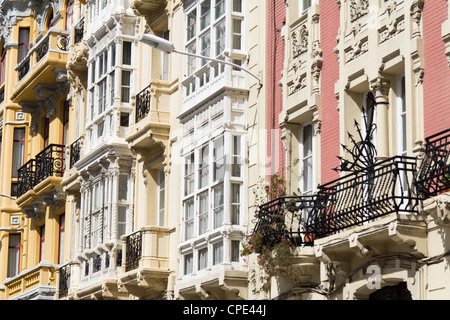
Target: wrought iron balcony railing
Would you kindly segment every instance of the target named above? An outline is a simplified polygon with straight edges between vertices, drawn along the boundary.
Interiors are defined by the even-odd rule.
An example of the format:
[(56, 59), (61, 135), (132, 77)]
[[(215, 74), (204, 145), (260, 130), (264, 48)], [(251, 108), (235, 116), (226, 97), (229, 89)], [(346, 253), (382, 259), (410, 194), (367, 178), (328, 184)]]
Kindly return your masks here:
[(64, 145), (51, 144), (42, 151), (36, 156), (36, 164), (35, 185), (42, 181), (51, 176), (62, 177), (64, 173)]
[(79, 138), (73, 142), (70, 146), (70, 168), (72, 168), (76, 162), (80, 159), (81, 153), (81, 138)]
[(74, 29), (75, 33), (74, 34), (74, 44), (80, 43), (83, 37), (84, 31), (84, 17), (75, 25)]
[(315, 195), (303, 195), (301, 196), (284, 196), (277, 198), (262, 205), (259, 208), (257, 223), (255, 226), (255, 232), (260, 232), (264, 239), (264, 243), (277, 243), (282, 239), (288, 239), (294, 244), (299, 245), (308, 241), (308, 235), (305, 228), (306, 220), (315, 205), (317, 196)]
[(126, 238), (125, 269), (126, 273), (127, 272), (137, 268), (141, 259), (142, 255), (142, 231), (137, 231), (127, 236)]
[(415, 182), (416, 187), (420, 196), (424, 198), (435, 196), (439, 193), (450, 189), (450, 128), (426, 138), (424, 157), (418, 172)]
[(382, 161), (371, 167), (351, 174), (321, 186), (317, 194), (316, 204), (307, 219), (306, 230), (312, 233), (317, 237), (323, 237), (353, 226), (360, 225), (391, 213), (418, 213), (419, 200), (413, 186), (413, 177), (416, 171), (416, 158), (398, 156)]
[(136, 95), (136, 101), (135, 118), (135, 122), (137, 123), (146, 117), (150, 111), (151, 96), (150, 91), (151, 93), (151, 85), (149, 85), (141, 91)]
[(18, 197), (19, 197), (27, 192), (27, 191), (32, 189), (35, 184), (35, 170), (36, 166), (35, 159), (31, 159), (20, 168), (18, 170), (18, 181), (16, 193)]
[(18, 191), (17, 193), (19, 197), (42, 181), (51, 176), (62, 177), (64, 173), (64, 145), (51, 144), (43, 150), (33, 159), (32, 159), (22, 166), (18, 171)]
[(59, 268), (59, 283), (58, 281), (59, 297), (60, 299), (67, 296), (68, 294), (69, 289), (70, 285), (70, 278), (71, 274), (70, 269), (71, 268), (70, 264), (67, 264)]
[(281, 197), (260, 206), (254, 232), (260, 232), (272, 242), (282, 238), (291, 240), (293, 244), (297, 245), (303, 242), (316, 238), (324, 237), (350, 227), (363, 224), (391, 213), (417, 213), (419, 199), (416, 193), (412, 182), (416, 169), (416, 159), (409, 157), (393, 157), (368, 168), (353, 173), (323, 185), (319, 187), (319, 191), (314, 196), (301, 196)]

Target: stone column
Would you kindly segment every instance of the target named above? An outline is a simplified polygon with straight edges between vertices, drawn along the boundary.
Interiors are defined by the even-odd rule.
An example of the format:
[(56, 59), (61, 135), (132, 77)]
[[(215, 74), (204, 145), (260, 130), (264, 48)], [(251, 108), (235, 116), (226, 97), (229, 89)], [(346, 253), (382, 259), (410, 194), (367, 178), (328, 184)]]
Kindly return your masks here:
[(389, 104), (388, 93), (389, 95), (390, 84), (389, 80), (381, 77), (378, 77), (370, 82), (370, 90), (373, 92), (376, 103), (376, 120), (375, 122), (377, 127), (376, 132), (376, 139), (377, 159), (381, 160), (385, 159), (389, 157), (389, 120), (388, 116)]

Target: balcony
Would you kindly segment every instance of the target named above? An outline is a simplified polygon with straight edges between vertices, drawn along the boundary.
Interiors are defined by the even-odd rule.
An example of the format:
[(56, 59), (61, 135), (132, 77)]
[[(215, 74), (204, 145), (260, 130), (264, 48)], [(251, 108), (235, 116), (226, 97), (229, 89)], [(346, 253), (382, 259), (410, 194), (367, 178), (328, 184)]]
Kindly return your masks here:
[(20, 207), (31, 206), (32, 202), (41, 198), (43, 202), (52, 205), (56, 205), (55, 200), (61, 194), (60, 185), (65, 170), (64, 159), (64, 153), (65, 145), (51, 144), (43, 150), (33, 159), (24, 164), (18, 171), (18, 197), (17, 202)]
[(450, 129), (447, 129), (431, 136), (426, 139), (424, 156), (416, 178), (415, 182), (419, 195), (424, 199), (423, 204), (423, 210), (432, 217), (437, 225), (444, 227), (450, 227), (450, 137)]
[(36, 101), (37, 93), (34, 88), (39, 84), (44, 85), (53, 85), (66, 80), (66, 67), (68, 52), (68, 32), (59, 30), (55, 28), (51, 28), (29, 51), (26, 57), (18, 63), (15, 69), (18, 73), (18, 81), (11, 96), (11, 100), (19, 102), (24, 101)]
[(12, 278), (9, 278), (4, 281), (5, 289), (6, 299), (11, 300), (52, 300), (55, 293), (56, 284), (55, 271), (55, 266), (45, 261), (41, 261), (38, 265), (28, 270), (24, 270), (18, 275)]
[(135, 124), (131, 125), (130, 134), (126, 139), (132, 149), (139, 153), (147, 155), (155, 154), (168, 145), (168, 141), (170, 128), (170, 113), (169, 109), (170, 103), (170, 96), (173, 91), (172, 85), (159, 82), (153, 82), (137, 94), (135, 98), (136, 103), (135, 112)]
[(168, 279), (170, 274), (169, 267), (169, 240), (170, 234), (174, 231), (163, 227), (150, 226), (142, 228), (131, 234), (122, 237), (123, 243), (122, 253), (123, 252), (122, 268), (124, 272), (120, 277), (119, 284), (120, 292), (127, 292), (141, 298), (160, 298), (167, 290)]
[(450, 129), (448, 129), (426, 138), (425, 143), (425, 153), (415, 181), (419, 194), (424, 198), (432, 197), (450, 190)]

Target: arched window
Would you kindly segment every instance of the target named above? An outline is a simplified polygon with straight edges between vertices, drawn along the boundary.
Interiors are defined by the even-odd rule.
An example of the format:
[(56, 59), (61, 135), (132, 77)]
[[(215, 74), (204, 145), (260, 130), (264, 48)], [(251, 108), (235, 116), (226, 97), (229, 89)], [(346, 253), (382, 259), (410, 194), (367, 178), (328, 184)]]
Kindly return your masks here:
[(52, 22), (53, 22), (54, 15), (53, 14), (53, 9), (50, 9), (47, 15), (45, 26), (47, 31), (48, 30), (53, 26)]
[(73, 0), (69, 0), (67, 1), (66, 10), (65, 29), (66, 30), (70, 30), (72, 26), (73, 22)]

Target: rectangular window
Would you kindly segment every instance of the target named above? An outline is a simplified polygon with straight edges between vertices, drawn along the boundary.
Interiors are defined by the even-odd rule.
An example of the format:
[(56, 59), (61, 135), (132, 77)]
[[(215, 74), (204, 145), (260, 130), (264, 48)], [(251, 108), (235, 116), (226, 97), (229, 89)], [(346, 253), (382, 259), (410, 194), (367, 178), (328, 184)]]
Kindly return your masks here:
[(241, 45), (242, 35), (242, 29), (241, 31), (242, 25), (242, 20), (240, 19), (233, 19), (232, 30), (232, 44), (233, 42), (232, 48), (237, 50), (241, 50), (242, 49)]
[[(161, 80), (168, 81), (169, 79), (169, 54), (165, 52), (162, 52), (161, 55)], [(169, 31), (165, 31), (163, 34), (163, 38), (167, 40), (169, 40), (170, 35)]]
[(107, 91), (106, 86), (106, 79), (105, 79), (98, 83), (98, 113), (99, 115), (105, 111), (106, 105), (106, 95)]
[(124, 41), (123, 44), (123, 57), (122, 61), (124, 65), (131, 65), (131, 56), (132, 46), (131, 42)]
[(241, 141), (241, 137), (239, 136), (233, 136), (232, 139), (232, 166), (231, 175), (234, 177), (241, 177), (242, 171), (242, 154)]
[(221, 181), (224, 179), (225, 171), (225, 163), (224, 142), (224, 138), (225, 137), (221, 136), (214, 141), (213, 146), (214, 167), (213, 174), (213, 180), (216, 181)]
[(199, 189), (203, 188), (203, 187), (207, 186), (208, 182), (209, 165), (209, 145), (205, 145), (200, 149), (199, 160), (199, 169), (198, 173), (199, 173), (198, 177), (199, 181), (199, 186), (198, 184)]
[(238, 240), (232, 240), (231, 243), (231, 261), (234, 262), (239, 262), (240, 260), (240, 241)]
[(165, 173), (164, 169), (160, 169), (158, 175), (158, 226), (164, 226), (165, 222)]
[(112, 105), (114, 104), (115, 88), (115, 71), (111, 72), (109, 77), (110, 81), (109, 80), (110, 90), (110, 104)]
[(91, 84), (94, 84), (96, 80), (96, 63), (94, 60), (91, 65)]
[(224, 191), (223, 184), (222, 184), (214, 188), (213, 187), (214, 201), (213, 205), (214, 215), (214, 228), (218, 228), (223, 225), (224, 211)]
[(242, 12), (242, 0), (233, 0), (233, 11), (236, 12)]
[(208, 191), (202, 193), (198, 196), (199, 200), (199, 233), (200, 235), (206, 233), (208, 229), (209, 219), (209, 202)]
[(185, 275), (190, 274), (193, 272), (193, 254), (191, 253), (189, 254), (184, 255), (184, 273)]
[[(195, 68), (195, 57), (189, 56), (187, 57), (187, 61), (186, 70), (187, 76), (191, 75), (194, 72)], [(196, 53), (196, 42), (194, 41), (186, 47), (186, 51), (189, 53), (194, 54)]]
[(97, 124), (97, 138), (99, 138), (103, 136), (104, 130), (104, 121), (101, 121), (101, 122)]
[(185, 180), (184, 186), (185, 192), (185, 196), (190, 194), (194, 192), (194, 153), (192, 153), (186, 157), (185, 158), (185, 165), (184, 182)]
[(215, 0), (215, 19), (217, 19), (225, 13), (225, 0)]
[(65, 214), (61, 214), (59, 218), (59, 251), (58, 262), (59, 264), (63, 263), (64, 259), (64, 253), (65, 233)]
[(19, 28), (18, 54), (18, 58), (17, 62), (20, 63), (27, 55), (29, 48), (29, 37), (30, 29), (28, 28)]
[(119, 177), (118, 197), (118, 200), (121, 201), (128, 201), (128, 175), (122, 174), (120, 174)]
[(218, 23), (215, 27), (215, 55), (218, 56), (225, 50), (225, 19), (222, 20), (222, 21)]
[(125, 102), (126, 103), (130, 102), (130, 98), (131, 80), (131, 71), (122, 70), (122, 77), (121, 96), (121, 102)]
[(95, 113), (95, 96), (94, 89), (92, 89), (89, 91), (90, 105), (90, 120), (92, 121), (94, 119)]
[[(200, 40), (201, 42), (201, 55), (206, 57), (210, 57), (211, 38), (210, 33), (209, 31), (202, 35)], [(204, 65), (208, 62), (207, 61), (206, 59), (202, 59), (202, 65)]]
[(223, 242), (219, 242), (213, 245), (213, 264), (215, 265), (219, 264), (223, 262)]
[(314, 1), (312, 0), (300, 0), (300, 14), (303, 13), (304, 10), (308, 9), (312, 5)]
[(184, 217), (185, 223), (185, 240), (188, 240), (192, 238), (194, 233), (194, 200), (192, 199), (188, 199), (190, 200), (185, 201), (184, 206), (185, 213)]
[(196, 18), (197, 20), (196, 14), (196, 10), (194, 10), (190, 12), (187, 17), (187, 41), (191, 40), (196, 34)]
[(200, 19), (200, 30), (202, 30), (209, 26), (210, 24), (210, 16), (211, 4), (211, 0), (204, 0), (200, 5), (201, 14)]
[(118, 206), (117, 225), (117, 239), (120, 239), (120, 237), (126, 234), (127, 216), (127, 206)]
[(17, 275), (18, 275), (19, 271), (20, 251), (20, 234), (9, 234), (8, 254), (7, 277), (13, 277)]
[(311, 193), (313, 189), (313, 152), (312, 148), (313, 144), (312, 137), (313, 139), (313, 129), (311, 123), (300, 130), (302, 130), (301, 145), (300, 151), (301, 151), (300, 157), (301, 171), (301, 189), (300, 189), (302, 193)]
[(203, 248), (203, 249), (198, 250), (198, 269), (201, 270), (207, 268), (208, 264), (208, 252), (207, 248)]
[(18, 175), (17, 169), (18, 170), (23, 165), (24, 159), (24, 155), (25, 133), (25, 128), (15, 128), (14, 130), (13, 143), (13, 153), (12, 158), (13, 156), (12, 171), (12, 177), (17, 179)]
[(231, 213), (231, 220), (232, 224), (239, 225), (240, 223), (241, 193), (240, 188), (241, 190), (241, 184), (235, 183), (231, 183)]
[(40, 227), (40, 231), (39, 235), (40, 239), (40, 246), (39, 257), (39, 261), (41, 261), (45, 259), (45, 225)]

